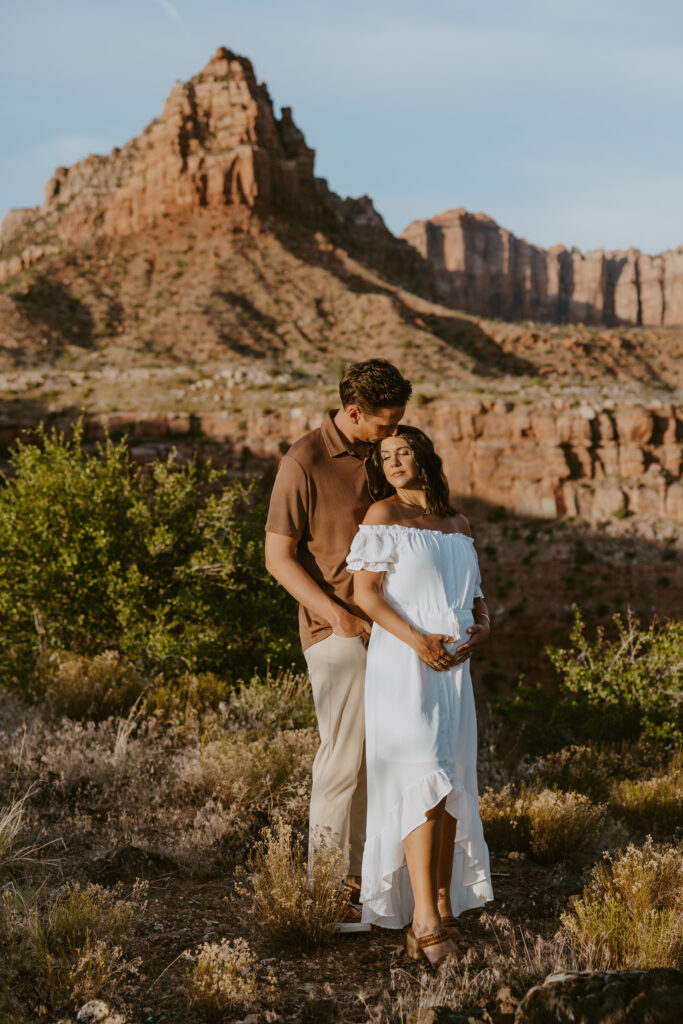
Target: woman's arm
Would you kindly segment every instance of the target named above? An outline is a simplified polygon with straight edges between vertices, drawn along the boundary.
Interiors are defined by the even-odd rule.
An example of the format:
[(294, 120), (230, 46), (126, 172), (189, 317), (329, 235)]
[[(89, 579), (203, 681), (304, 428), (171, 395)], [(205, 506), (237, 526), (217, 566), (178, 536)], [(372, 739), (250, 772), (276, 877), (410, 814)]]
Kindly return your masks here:
[(386, 601), (381, 592), (384, 574), (363, 569), (354, 573), (354, 600), (373, 621), (415, 650), (422, 660), (435, 670), (446, 670), (454, 664), (454, 656), (443, 648), (443, 642), (453, 642), (455, 637), (437, 634), (424, 634), (412, 626)]

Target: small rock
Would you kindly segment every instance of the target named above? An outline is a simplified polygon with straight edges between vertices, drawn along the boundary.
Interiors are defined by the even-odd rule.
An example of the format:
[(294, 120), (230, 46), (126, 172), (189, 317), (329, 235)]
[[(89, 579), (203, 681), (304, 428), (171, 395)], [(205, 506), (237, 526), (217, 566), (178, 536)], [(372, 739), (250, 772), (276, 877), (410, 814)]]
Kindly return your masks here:
[(92, 1000), (82, 1006), (78, 1012), (76, 1018), (79, 1024), (126, 1024), (124, 1016), (110, 1010), (107, 1004), (101, 1000)]
[(109, 1015), (109, 1008), (106, 1003), (100, 1000), (92, 1000), (83, 1005), (77, 1014), (77, 1021), (81, 1024), (95, 1024), (106, 1019)]

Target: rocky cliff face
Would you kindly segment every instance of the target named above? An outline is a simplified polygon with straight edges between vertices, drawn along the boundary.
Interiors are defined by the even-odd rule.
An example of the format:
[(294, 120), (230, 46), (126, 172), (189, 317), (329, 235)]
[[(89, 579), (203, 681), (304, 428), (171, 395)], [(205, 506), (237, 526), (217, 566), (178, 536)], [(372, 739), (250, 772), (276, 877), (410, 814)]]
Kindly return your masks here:
[(545, 250), (518, 238), (486, 216), (456, 208), (424, 221), (415, 221), (401, 234), (434, 268), (438, 296), (445, 304), (471, 313), (508, 319), (526, 319), (550, 322), (616, 325), (683, 325), (683, 247), (650, 257), (636, 249), (611, 252), (596, 250), (585, 254), (559, 246)]
[(94, 232), (112, 236), (136, 233), (161, 218), (176, 217), (204, 208), (232, 207), (280, 216), (328, 232), (374, 256), (385, 271), (428, 290), (431, 272), (410, 246), (391, 235), (368, 197), (340, 199), (314, 171), (314, 154), (286, 107), (278, 120), (265, 84), (258, 84), (250, 61), (221, 47), (203, 70), (187, 83), (177, 82), (168, 96), (162, 114), (136, 138), (105, 156), (91, 155), (68, 168), (59, 167), (46, 186), (42, 207), (8, 212), (0, 229), (0, 280), (24, 270), (61, 246), (81, 242)]

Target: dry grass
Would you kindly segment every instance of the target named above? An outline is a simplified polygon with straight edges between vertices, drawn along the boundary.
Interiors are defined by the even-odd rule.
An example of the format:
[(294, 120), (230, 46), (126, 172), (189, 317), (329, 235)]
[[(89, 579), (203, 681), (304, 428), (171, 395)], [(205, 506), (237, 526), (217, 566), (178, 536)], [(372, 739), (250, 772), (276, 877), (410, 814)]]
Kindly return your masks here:
[(34, 673), (31, 690), (36, 697), (44, 699), (53, 712), (77, 719), (99, 720), (131, 707), (144, 689), (145, 683), (135, 666), (116, 651), (106, 651), (93, 657), (62, 651), (53, 651), (40, 657)]
[(534, 781), (547, 787), (586, 794), (595, 800), (604, 800), (609, 796), (614, 779), (647, 776), (663, 768), (666, 760), (666, 752), (663, 746), (645, 742), (624, 741), (620, 744), (601, 744), (573, 745), (545, 756), (526, 768)]
[(564, 793), (557, 790), (539, 789), (531, 785), (523, 785), (517, 792), (509, 785), (497, 792), (486, 790), (480, 800), (480, 811), (487, 842), (497, 851), (519, 851), (529, 853), (539, 862), (549, 864), (599, 843), (606, 822), (606, 809), (604, 805), (594, 805), (587, 796), (574, 792)]
[(507, 988), (516, 1002), (532, 985), (539, 983), (551, 972), (565, 965), (564, 948), (560, 939), (547, 940), (514, 923), (503, 914), (484, 912), (479, 919), (486, 933), (486, 941), (479, 955), (472, 949), (456, 963), (443, 965), (437, 974), (424, 970), (417, 980), (404, 969), (394, 969), (391, 974), (392, 990), (373, 1011), (373, 1020), (405, 1021), (407, 1015), (432, 1007), (443, 1006), (460, 1013), (468, 1007), (488, 1003), (498, 995), (504, 997)]
[(613, 784), (610, 801), (614, 812), (632, 828), (642, 834), (665, 834), (683, 828), (683, 756), (678, 751), (671, 760), (667, 770), (649, 779), (640, 780), (624, 779)]
[(657, 845), (649, 837), (643, 847), (629, 846), (626, 851), (606, 858), (594, 867), (590, 882), (583, 895), (562, 918), (563, 930), (569, 945), (580, 967), (588, 969), (642, 969), (683, 966), (683, 846)]
[(120, 888), (108, 889), (91, 884), (85, 886), (69, 883), (51, 892), (44, 889), (20, 889), (15, 886), (5, 888), (0, 903), (0, 935), (6, 939), (0, 950), (0, 993), (16, 975), (32, 977), (37, 991), (53, 1009), (79, 1005), (86, 1000), (115, 992), (123, 975), (129, 975), (137, 970), (138, 961), (126, 957), (123, 950), (132, 934), (135, 918), (144, 914), (146, 885), (138, 882), (129, 897), (125, 898)]
[(319, 849), (310, 872), (305, 854), (303, 837), (293, 834), (290, 826), (280, 820), (273, 827), (264, 829), (261, 841), (254, 847), (249, 864), (251, 875), (244, 875), (238, 885), (238, 892), (254, 922), (272, 937), (289, 945), (311, 950), (332, 940), (335, 926), (345, 910), (345, 899), (340, 888), (344, 867), (342, 851)]
[(223, 1021), (228, 1013), (250, 1008), (256, 1004), (271, 1003), (275, 996), (275, 980), (271, 974), (259, 974), (259, 960), (242, 937), (231, 942), (224, 939), (219, 943), (205, 943), (198, 947), (193, 954), (188, 951), (185, 955), (192, 963), (192, 967), (185, 972), (183, 980), (190, 1005), (207, 1021)]

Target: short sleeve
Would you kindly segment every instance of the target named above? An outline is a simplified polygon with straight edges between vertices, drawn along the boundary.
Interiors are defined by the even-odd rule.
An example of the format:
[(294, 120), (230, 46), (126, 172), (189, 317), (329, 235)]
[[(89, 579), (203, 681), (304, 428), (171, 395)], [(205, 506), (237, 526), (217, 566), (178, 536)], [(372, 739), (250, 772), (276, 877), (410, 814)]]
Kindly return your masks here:
[(266, 526), (266, 531), (294, 538), (298, 541), (305, 531), (308, 523), (308, 484), (305, 472), (299, 463), (290, 456), (284, 455), (280, 462), (271, 496)]
[(346, 559), (348, 572), (355, 572), (364, 569), (373, 572), (392, 572), (394, 564), (397, 560), (396, 537), (383, 526), (361, 525), (352, 543), (350, 552)]
[(485, 599), (484, 596), (481, 585), (481, 574), (479, 566), (477, 560), (477, 566), (476, 579), (474, 591), (474, 599), (478, 598)]

